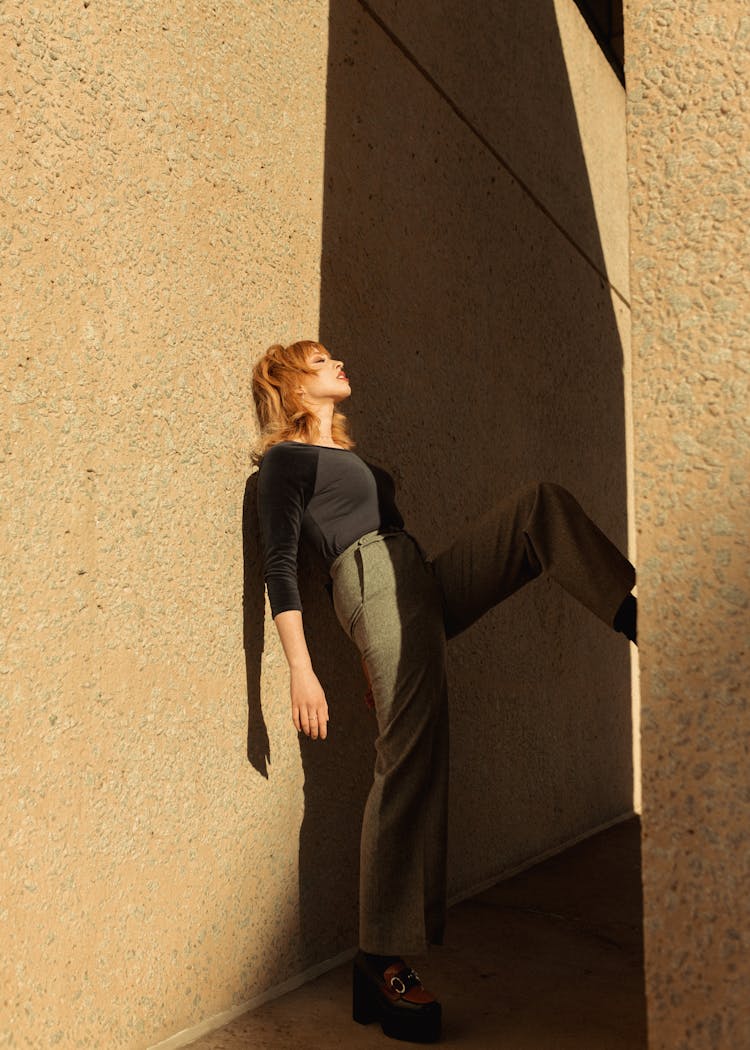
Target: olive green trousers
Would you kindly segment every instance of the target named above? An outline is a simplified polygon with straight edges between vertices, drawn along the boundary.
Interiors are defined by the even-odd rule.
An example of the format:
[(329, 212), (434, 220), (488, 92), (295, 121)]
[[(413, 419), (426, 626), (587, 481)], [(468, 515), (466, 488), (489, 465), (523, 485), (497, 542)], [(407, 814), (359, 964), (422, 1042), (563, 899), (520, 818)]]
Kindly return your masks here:
[(370, 677), (378, 725), (374, 780), (365, 805), (360, 847), (360, 947), (367, 952), (396, 955), (423, 952), (428, 942), (441, 943), (445, 919), (449, 718), (446, 667), (446, 642), (526, 583), (545, 571), (610, 627), (620, 604), (636, 582), (633, 566), (591, 520), (569, 492), (556, 484), (539, 482), (498, 503), (480, 519), (466, 528), (446, 550), (429, 560), (413, 536), (403, 531), (367, 533), (344, 551), (330, 566), (334, 607), (341, 626), (362, 654)]

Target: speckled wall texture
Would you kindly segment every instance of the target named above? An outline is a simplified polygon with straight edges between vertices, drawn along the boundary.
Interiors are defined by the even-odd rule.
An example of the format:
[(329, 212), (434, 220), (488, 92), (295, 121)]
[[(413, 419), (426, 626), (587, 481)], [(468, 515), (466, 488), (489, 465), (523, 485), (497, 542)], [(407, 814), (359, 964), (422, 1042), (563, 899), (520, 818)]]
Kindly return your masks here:
[[(284, 702), (265, 705), (274, 775), (264, 780), (246, 760), (247, 692), (242, 643), (242, 496), (254, 426), (248, 377), (252, 348), (318, 325), (327, 4), (275, 3), (80, 3), (4, 3), (0, 9), (1, 208), (3, 396), (10, 404), (3, 445), (3, 526), (9, 553), (3, 598), (2, 700), (4, 875), (2, 1046), (141, 1048), (278, 982), (300, 968), (297, 928), (297, 834), (303, 802), (299, 751)], [(279, 677), (273, 653), (263, 672)]]
[(750, 791), (748, 754), (750, 739), (747, 678), (748, 602), (748, 310), (748, 91), (750, 20), (745, 2), (654, 3), (631, 0), (626, 9), (629, 170), (632, 200), (631, 221), (636, 482), (640, 561), (645, 933), (650, 1046), (655, 1050), (750, 1047)]
[[(394, 470), (406, 519), (433, 550), (510, 487), (540, 476), (567, 484), (621, 547), (627, 545), (626, 429), (623, 412), (629, 318), (623, 92), (570, 0), (520, 5), (395, 4), (312, 0), (186, 0), (173, 4), (6, 0), (0, 7), (0, 217), (3, 394), (6, 400), (2, 474), (5, 551), (0, 665), (3, 765), (3, 944), (0, 1046), (141, 1050), (239, 1005), (356, 942), (357, 828), (370, 772), (374, 731), (355, 652), (340, 632), (313, 566), (303, 567), (312, 650), (334, 712), (327, 746), (299, 744), (289, 716), (286, 666), (264, 603), (252, 519), (252, 485), (243, 501), (255, 428), (249, 381), (253, 357), (270, 342), (319, 333), (344, 355), (356, 388), (351, 410), (361, 450)], [(450, 663), (455, 702), (452, 891), (457, 893), (632, 809), (629, 646), (547, 581), (518, 596), (454, 644)], [(722, 496), (721, 527), (734, 513)]]

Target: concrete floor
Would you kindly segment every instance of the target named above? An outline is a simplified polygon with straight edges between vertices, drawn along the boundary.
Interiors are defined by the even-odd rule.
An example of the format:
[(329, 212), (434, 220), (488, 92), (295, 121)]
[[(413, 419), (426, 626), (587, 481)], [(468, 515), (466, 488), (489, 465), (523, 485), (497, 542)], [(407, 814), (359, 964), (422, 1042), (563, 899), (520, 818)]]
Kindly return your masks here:
[[(423, 981), (442, 1001), (444, 1024), (441, 1045), (472, 1050), (643, 1050), (647, 1047), (642, 963), (640, 855), (640, 831), (637, 817), (604, 832), (450, 909), (446, 945), (432, 949), (426, 959), (411, 959)], [(350, 1009), (350, 967), (347, 963), (283, 997), (264, 1005), (192, 1044), (193, 1050), (332, 1050), (377, 1050), (402, 1045), (384, 1037), (378, 1024), (365, 1027), (352, 1023)]]

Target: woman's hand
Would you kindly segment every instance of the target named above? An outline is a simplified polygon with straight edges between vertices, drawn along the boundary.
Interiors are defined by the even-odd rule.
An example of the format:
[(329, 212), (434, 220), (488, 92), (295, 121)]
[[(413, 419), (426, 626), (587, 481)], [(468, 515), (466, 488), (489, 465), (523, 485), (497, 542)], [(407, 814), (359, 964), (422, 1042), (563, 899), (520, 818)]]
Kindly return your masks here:
[(325, 694), (316, 675), (311, 667), (291, 670), (291, 689), (292, 717), (296, 729), (306, 734), (312, 739), (325, 739), (327, 735), (328, 709)]
[(313, 670), (305, 639), (301, 611), (297, 610), (287, 610), (277, 614), (274, 618), (290, 669), (292, 716), (295, 728), (314, 739), (325, 739), (327, 735), (328, 709), (324, 692)]

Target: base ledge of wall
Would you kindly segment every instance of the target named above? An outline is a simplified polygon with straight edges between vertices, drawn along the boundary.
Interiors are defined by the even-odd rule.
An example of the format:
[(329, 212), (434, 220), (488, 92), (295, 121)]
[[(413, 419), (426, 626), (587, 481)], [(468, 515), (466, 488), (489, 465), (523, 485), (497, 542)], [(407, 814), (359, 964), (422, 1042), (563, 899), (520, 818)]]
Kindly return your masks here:
[[(356, 952), (356, 946), (317, 964), (252, 998), (205, 1020), (196, 1025), (181, 1031), (156, 1044), (149, 1046), (146, 1050), (177, 1050), (222, 1027), (240, 1016), (309, 982), (353, 958)], [(451, 897), (448, 903), (450, 907), (526, 870), (568, 849), (589, 838), (638, 815), (633, 809), (579, 834), (510, 868), (504, 870), (484, 881)]]
[(478, 884), (456, 894), (449, 899), (447, 906), (451, 907), (464, 900), (478, 895), (491, 887), (543, 862), (608, 829), (640, 815), (637, 811), (632, 809), (613, 818), (586, 830), (577, 835), (565, 840), (559, 844), (529, 858), (512, 867), (503, 870)]
[(309, 982), (326, 972), (354, 958), (357, 948), (351, 948), (335, 956), (306, 969), (298, 974), (252, 998), (207, 1019), (194, 1026), (181, 1031), (163, 1041), (149, 1046), (146, 1050), (177, 1050), (222, 1027), (244, 1014)]

